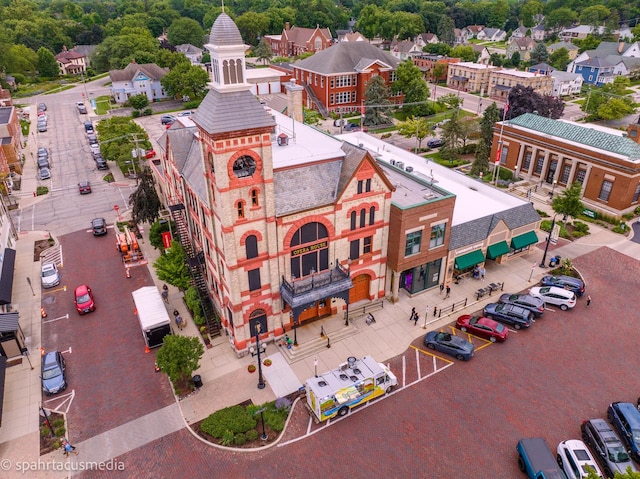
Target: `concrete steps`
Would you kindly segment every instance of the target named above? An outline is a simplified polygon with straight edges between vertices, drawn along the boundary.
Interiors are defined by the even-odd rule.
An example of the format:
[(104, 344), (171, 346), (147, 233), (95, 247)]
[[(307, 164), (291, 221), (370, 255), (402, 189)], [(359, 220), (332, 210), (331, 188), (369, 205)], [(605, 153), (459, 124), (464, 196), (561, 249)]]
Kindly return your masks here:
[[(327, 349), (327, 344), (332, 345), (342, 340), (358, 333), (359, 329), (350, 322), (349, 326), (345, 326), (330, 332), (326, 332), (325, 337), (318, 336), (313, 339), (307, 339), (303, 342), (299, 342), (299, 346), (292, 346), (290, 350), (286, 346), (281, 346), (281, 352), (286, 361), (291, 364), (316, 354)], [(289, 332), (290, 337), (294, 336)]]

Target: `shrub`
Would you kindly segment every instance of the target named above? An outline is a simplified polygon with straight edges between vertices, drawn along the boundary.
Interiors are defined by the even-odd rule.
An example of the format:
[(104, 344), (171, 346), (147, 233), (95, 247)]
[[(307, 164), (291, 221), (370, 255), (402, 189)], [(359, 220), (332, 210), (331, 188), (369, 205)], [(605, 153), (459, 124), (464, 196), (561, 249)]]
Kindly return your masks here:
[(145, 116), (149, 116), (153, 114), (153, 110), (151, 108), (147, 108), (143, 111), (143, 115)]
[(619, 234), (623, 234), (627, 232), (629, 229), (625, 222), (623, 222), (617, 225), (612, 228), (612, 231)]
[(221, 439), (221, 444), (224, 446), (229, 446), (233, 444), (234, 436), (233, 432), (229, 430), (225, 430)]
[(545, 211), (539, 210), (536, 209), (536, 211), (541, 218), (547, 218), (550, 216)]
[(576, 232), (587, 234), (589, 231), (589, 227), (586, 223), (579, 221), (574, 221), (573, 225)]
[(258, 431), (255, 429), (253, 429), (246, 432), (245, 436), (248, 441), (253, 441), (257, 439), (258, 439), (259, 435)]
[(47, 437), (50, 433), (50, 431), (48, 427), (44, 426), (40, 428), (40, 436), (44, 438), (45, 437)]
[(264, 416), (265, 422), (270, 428), (276, 432), (281, 432), (284, 428), (285, 423), (287, 416), (287, 411), (283, 414), (282, 410), (278, 410), (274, 409), (268, 410), (264, 412)]
[(202, 431), (216, 438), (223, 438), (226, 431), (231, 431), (233, 434), (242, 433), (255, 428), (257, 421), (247, 411), (244, 407), (236, 405), (222, 409), (208, 416), (202, 423), (200, 427)]
[(132, 112), (132, 116), (133, 118), (137, 118), (141, 116), (141, 112), (138, 110), (133, 110)]
[(290, 410), (292, 402), (287, 398), (285, 397), (281, 397), (276, 400), (275, 404), (275, 408), (279, 410), (284, 409), (288, 411)]
[(54, 432), (57, 437), (64, 437), (66, 430), (64, 427), (59, 427), (54, 429)]
[(38, 186), (36, 190), (36, 195), (39, 196), (47, 194), (49, 190), (48, 187), (44, 186)]
[(51, 423), (54, 428), (58, 428), (64, 426), (65, 424), (64, 419), (60, 418), (58, 419), (57, 419)]
[(241, 433), (235, 435), (233, 440), (234, 444), (239, 446), (244, 445), (247, 441), (245, 434)]
[(391, 137), (392, 135), (392, 133), (388, 132), (390, 133), (385, 133), (381, 135), (381, 139), (386, 139)]

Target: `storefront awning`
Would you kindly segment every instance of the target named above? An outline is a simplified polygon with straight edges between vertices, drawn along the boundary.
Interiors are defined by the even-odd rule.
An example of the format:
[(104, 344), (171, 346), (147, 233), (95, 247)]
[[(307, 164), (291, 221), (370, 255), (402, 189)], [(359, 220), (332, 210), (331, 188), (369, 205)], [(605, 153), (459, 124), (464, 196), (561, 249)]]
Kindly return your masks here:
[(530, 231), (523, 234), (512, 238), (511, 247), (517, 250), (521, 249), (532, 244), (536, 244), (538, 241), (538, 237), (534, 231)]
[(495, 244), (491, 245), (487, 248), (487, 258), (494, 259), (505, 254), (509, 253), (510, 249), (506, 241), (502, 241)]
[(455, 265), (456, 269), (460, 270), (464, 270), (470, 267), (483, 262), (486, 258), (480, 249), (476, 250), (456, 258), (455, 259)]
[(16, 251), (10, 248), (5, 248), (4, 252), (4, 256), (0, 278), (0, 305), (11, 304), (12, 288), (13, 284), (14, 270)]

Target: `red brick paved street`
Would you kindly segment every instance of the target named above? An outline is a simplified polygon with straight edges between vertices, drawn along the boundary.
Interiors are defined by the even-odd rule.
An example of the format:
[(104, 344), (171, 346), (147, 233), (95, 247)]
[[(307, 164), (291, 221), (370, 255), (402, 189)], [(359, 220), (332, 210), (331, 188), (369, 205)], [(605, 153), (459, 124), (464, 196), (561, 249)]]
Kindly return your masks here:
[[(85, 473), (82, 477), (128, 478), (203, 477), (317, 478), (338, 477), (407, 477), (446, 478), (450, 477), (508, 479), (523, 477), (517, 468), (515, 446), (518, 439), (527, 436), (544, 436), (553, 449), (560, 440), (580, 437), (579, 422), (590, 417), (605, 417), (607, 404), (614, 400), (635, 401), (640, 391), (635, 356), (639, 346), (637, 296), (640, 285), (640, 263), (611, 250), (603, 248), (573, 261), (587, 279), (587, 293), (594, 299), (588, 309), (582, 297), (574, 311), (548, 311), (530, 330), (512, 333), (507, 342), (483, 348), (471, 362), (455, 364), (436, 375), (357, 413), (306, 439), (258, 453), (237, 453), (222, 451), (204, 445), (183, 430), (119, 457), (125, 463), (126, 473)], [(408, 364), (415, 359), (411, 347), (405, 354)], [(402, 361), (396, 357), (392, 362), (396, 374), (401, 375), (397, 365)]]
[[(67, 415), (71, 439), (76, 443), (84, 440), (173, 403), (172, 391), (164, 376), (154, 372), (154, 352), (145, 355), (142, 335), (134, 309), (131, 291), (153, 283), (147, 267), (134, 268), (131, 279), (126, 279), (120, 256), (116, 249), (113, 231), (109, 230), (108, 236), (93, 237), (91, 233), (81, 231), (60, 237), (64, 255), (64, 266), (61, 270), (61, 287), (66, 285), (66, 291), (60, 290), (43, 294), (43, 304), (50, 320), (69, 314), (69, 318), (43, 324), (43, 344), (47, 350), (58, 349), (62, 351), (72, 348), (72, 352), (65, 354), (67, 365), (69, 386), (66, 393), (75, 390), (75, 397)], [(75, 286), (86, 283), (93, 289), (97, 311), (80, 316), (76, 311), (73, 300)]]

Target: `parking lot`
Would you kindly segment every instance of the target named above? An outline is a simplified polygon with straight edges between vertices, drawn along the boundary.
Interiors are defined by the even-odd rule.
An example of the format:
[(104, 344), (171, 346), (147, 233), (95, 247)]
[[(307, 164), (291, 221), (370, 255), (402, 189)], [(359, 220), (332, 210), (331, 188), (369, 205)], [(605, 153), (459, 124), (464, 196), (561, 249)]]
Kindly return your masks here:
[[(114, 233), (111, 227), (105, 236), (94, 237), (89, 229), (62, 236), (60, 240), (64, 254), (64, 266), (60, 268), (62, 284), (44, 292), (42, 304), (47, 314), (42, 326), (43, 344), (47, 351), (60, 350), (65, 355), (68, 377), (68, 389), (62, 393), (44, 398), (46, 407), (66, 411), (71, 438), (79, 442), (173, 403), (172, 393), (165, 376), (154, 372), (154, 354), (145, 354), (142, 334), (135, 314), (131, 291), (153, 283), (146, 267), (132, 268), (132, 278), (126, 279), (120, 256), (116, 249)], [(75, 286), (86, 284), (92, 288), (96, 304), (96, 311), (81, 316), (76, 312), (73, 300)]]

